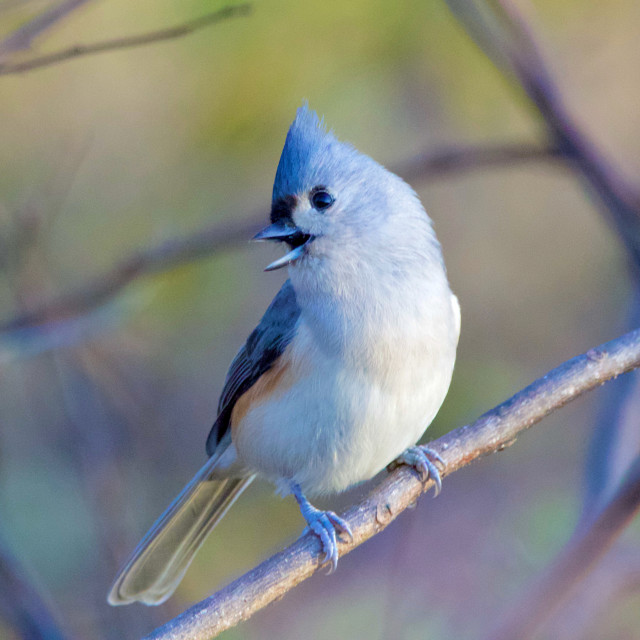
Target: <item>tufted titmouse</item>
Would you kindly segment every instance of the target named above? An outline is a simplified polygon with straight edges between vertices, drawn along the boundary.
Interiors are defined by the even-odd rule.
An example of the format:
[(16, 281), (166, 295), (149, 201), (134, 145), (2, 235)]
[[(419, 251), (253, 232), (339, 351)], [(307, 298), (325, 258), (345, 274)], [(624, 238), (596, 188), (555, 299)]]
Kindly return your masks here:
[(285, 242), (291, 250), (265, 270), (288, 267), (289, 277), (231, 364), (219, 402), (217, 417), (207, 441), (208, 461), (145, 536), (116, 579), (107, 599), (113, 606), (137, 601), (157, 605), (171, 596), (205, 537), (257, 474), (273, 482), (283, 495), (293, 493), (309, 528), (320, 537), (326, 560), (337, 566), (337, 535), (351, 535), (348, 524), (333, 512), (315, 509), (305, 496), (336, 493), (372, 477), (395, 459), (418, 467), (424, 479), (431, 476), (440, 487), (436, 452), (414, 445), (435, 416), (447, 392), (453, 370), (460, 325), (459, 304), (448, 283), (440, 247), (429, 219), (414, 191), (397, 176), (327, 131), (314, 112), (301, 106), (288, 133), (275, 178), (270, 224), (254, 238)]

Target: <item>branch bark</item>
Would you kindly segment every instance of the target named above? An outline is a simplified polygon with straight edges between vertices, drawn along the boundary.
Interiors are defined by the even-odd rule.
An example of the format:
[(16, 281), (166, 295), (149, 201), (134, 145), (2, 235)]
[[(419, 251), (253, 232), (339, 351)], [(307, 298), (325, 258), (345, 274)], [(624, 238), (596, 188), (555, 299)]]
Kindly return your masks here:
[[(471, 424), (457, 429), (430, 444), (443, 458), (445, 465), (443, 475), (449, 475), (480, 457), (502, 450), (513, 443), (519, 434), (549, 414), (586, 392), (623, 373), (640, 366), (640, 330), (635, 330), (562, 364)], [(291, 545), (213, 595), (146, 636), (145, 640), (209, 640), (277, 599), (318, 570), (321, 553), (320, 543), (313, 534), (306, 534)], [(354, 534), (353, 542), (340, 544), (340, 554), (344, 555), (381, 531), (432, 485), (431, 480), (423, 485), (412, 470), (402, 466), (390, 474), (360, 503), (349, 509), (344, 515)]]
[(132, 48), (174, 39), (189, 35), (199, 30), (228, 19), (249, 15), (252, 5), (246, 4), (229, 6), (179, 25), (151, 32), (84, 45), (77, 45), (47, 54), (18, 62), (8, 62), (0, 63), (0, 76), (23, 73), (71, 60), (79, 57), (117, 50)]

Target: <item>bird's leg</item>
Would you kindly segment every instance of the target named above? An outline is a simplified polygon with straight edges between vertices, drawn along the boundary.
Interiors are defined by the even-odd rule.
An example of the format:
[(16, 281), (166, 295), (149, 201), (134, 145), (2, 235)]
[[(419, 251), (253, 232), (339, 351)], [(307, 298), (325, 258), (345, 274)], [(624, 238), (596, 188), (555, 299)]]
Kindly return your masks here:
[(416, 446), (408, 447), (396, 460), (396, 464), (404, 464), (415, 468), (419, 474), (422, 482), (426, 482), (430, 479), (434, 480), (435, 486), (434, 498), (440, 493), (442, 486), (441, 475), (435, 463), (439, 463), (444, 467), (445, 463), (437, 452), (425, 446)]
[(353, 535), (347, 522), (332, 511), (323, 511), (316, 508), (307, 500), (298, 484), (291, 482), (290, 488), (297, 501), (303, 516), (308, 524), (308, 528), (312, 531), (320, 538), (325, 556), (321, 564), (331, 561), (330, 573), (334, 571), (337, 567), (338, 559), (337, 538), (339, 534), (346, 534), (352, 541)]

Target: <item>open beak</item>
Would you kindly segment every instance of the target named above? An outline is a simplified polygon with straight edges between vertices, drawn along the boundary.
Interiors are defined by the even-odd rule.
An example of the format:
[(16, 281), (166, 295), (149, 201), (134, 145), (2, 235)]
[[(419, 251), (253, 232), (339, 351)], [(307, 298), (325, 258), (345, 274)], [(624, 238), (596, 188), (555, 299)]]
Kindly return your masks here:
[(279, 220), (266, 227), (255, 235), (253, 240), (259, 240), (280, 241), (285, 242), (293, 249), (281, 258), (273, 262), (266, 267), (264, 271), (273, 271), (289, 265), (296, 261), (304, 255), (307, 246), (315, 237), (304, 233), (296, 226), (289, 223), (284, 220)]

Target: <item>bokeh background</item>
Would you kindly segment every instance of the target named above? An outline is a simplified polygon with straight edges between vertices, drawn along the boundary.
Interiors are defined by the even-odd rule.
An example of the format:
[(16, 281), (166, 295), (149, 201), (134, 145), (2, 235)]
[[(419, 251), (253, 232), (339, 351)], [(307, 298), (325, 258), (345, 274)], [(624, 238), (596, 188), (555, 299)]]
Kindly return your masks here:
[[(305, 98), (339, 136), (391, 167), (417, 153), (466, 144), (545, 140), (543, 126), (521, 93), (493, 67), (439, 0), (372, 0), (332, 1), (258, 0), (250, 16), (228, 21), (176, 41), (84, 58), (22, 75), (0, 77), (0, 307), (5, 320), (100, 274), (137, 249), (220, 222), (246, 219), (269, 206), (273, 178), (288, 125)], [(284, 278), (261, 270), (279, 249), (246, 242), (194, 263), (137, 281), (55, 341), (0, 339), (0, 539), (50, 604), (69, 638), (136, 639), (295, 539), (304, 525), (293, 500), (274, 497), (271, 486), (254, 484), (211, 536), (174, 597), (160, 608), (110, 608), (104, 599), (116, 571), (146, 530), (205, 459), (204, 445), (228, 364)], [(565, 543), (581, 513), (587, 448), (603, 394), (599, 391), (548, 418), (507, 450), (448, 478), (438, 501), (425, 498), (380, 535), (341, 560), (337, 575), (316, 577), (223, 637), (227, 639), (478, 638), (496, 623)], [(458, 363), (447, 401), (428, 433), (430, 439), (471, 420), (560, 362), (624, 331), (631, 289), (620, 244), (576, 176), (557, 163), (542, 162), (467, 172), (414, 183), (435, 224), (464, 317)], [(575, 118), (624, 175), (640, 175), (639, 4), (634, 0), (600, 2), (538, 0), (529, 8), (553, 73)], [(201, 0), (99, 0), (72, 14), (37, 44), (37, 52), (170, 26), (219, 8), (221, 3)], [(588, 622), (576, 607), (546, 627), (540, 638), (640, 638), (640, 591), (628, 588)], [(43, 1), (0, 1), (0, 28), (5, 35), (51, 4)], [(621, 544), (638, 565), (639, 527), (630, 528)], [(338, 509), (368, 491), (364, 486), (323, 505)], [(18, 638), (8, 623), (0, 621), (0, 638)]]

